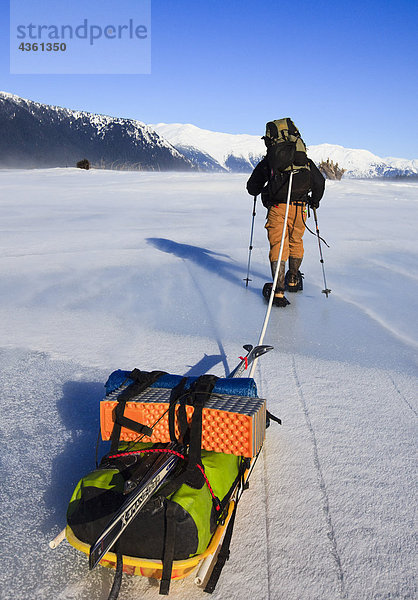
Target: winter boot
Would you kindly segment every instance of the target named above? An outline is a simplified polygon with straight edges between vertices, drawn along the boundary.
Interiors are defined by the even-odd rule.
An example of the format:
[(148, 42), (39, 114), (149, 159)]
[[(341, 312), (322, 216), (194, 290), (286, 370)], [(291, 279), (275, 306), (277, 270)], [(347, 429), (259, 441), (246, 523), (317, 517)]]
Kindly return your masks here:
[[(281, 307), (284, 307), (290, 304), (290, 303), (284, 295), (279, 295), (275, 294), (273, 300), (273, 305)], [(273, 283), (269, 282), (264, 285), (263, 290), (263, 295), (266, 301), (269, 302), (271, 292), (272, 288), (272, 284)]]
[[(279, 272), (275, 290), (276, 294), (284, 294), (285, 286), (285, 261), (281, 261), (279, 269)], [(278, 261), (272, 261), (271, 264), (271, 270), (273, 281), (274, 279), (277, 267)]]
[(290, 292), (295, 292), (303, 290), (303, 274), (299, 270), (302, 260), (302, 258), (289, 257), (289, 269), (286, 274), (285, 279), (285, 283), (286, 289)]
[[(284, 295), (285, 277), (285, 261), (281, 261), (279, 271), (275, 292), (273, 301), (273, 305), (282, 307), (286, 306), (291, 303), (286, 299)], [(265, 283), (263, 290), (263, 295), (268, 301), (269, 299), (272, 287), (272, 283)], [(273, 280), (276, 272), (278, 261), (272, 261), (271, 264), (271, 268)]]

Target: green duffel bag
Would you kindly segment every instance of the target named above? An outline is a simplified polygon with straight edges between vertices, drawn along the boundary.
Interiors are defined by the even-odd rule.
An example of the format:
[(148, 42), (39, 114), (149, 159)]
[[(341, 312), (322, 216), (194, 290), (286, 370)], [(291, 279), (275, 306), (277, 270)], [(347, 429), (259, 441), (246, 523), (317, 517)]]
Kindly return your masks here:
[[(207, 480), (199, 489), (183, 483), (175, 493), (166, 494), (165, 490), (170, 492), (170, 484), (160, 489), (147, 503), (125, 530), (119, 540), (119, 550), (124, 555), (145, 558), (163, 560), (167, 525), (167, 509), (174, 517), (176, 522), (175, 531), (174, 560), (182, 560), (201, 553), (206, 549), (215, 530), (223, 511), (244, 467), (244, 459), (235, 455), (218, 453), (202, 450), (201, 459)], [(77, 539), (92, 545), (127, 497), (123, 494), (125, 483), (142, 460), (148, 460), (149, 454), (134, 455), (136, 460), (120, 458), (108, 463), (83, 477), (77, 485), (70, 501), (67, 514), (67, 521)], [(141, 444), (147, 448), (153, 448), (159, 445)], [(178, 464), (178, 473), (184, 468), (184, 464)]]

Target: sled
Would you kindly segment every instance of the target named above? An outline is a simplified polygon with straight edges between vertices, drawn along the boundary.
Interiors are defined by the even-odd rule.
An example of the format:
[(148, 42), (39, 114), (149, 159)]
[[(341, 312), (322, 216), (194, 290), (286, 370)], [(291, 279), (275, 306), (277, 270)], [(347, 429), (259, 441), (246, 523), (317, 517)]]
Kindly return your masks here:
[[(66, 529), (49, 545), (55, 548), (64, 537), (71, 546), (89, 557), (90, 570), (99, 565), (115, 569), (115, 580), (109, 598), (117, 598), (123, 573), (160, 580), (160, 594), (167, 595), (171, 581), (183, 579), (195, 572), (195, 583), (209, 593), (214, 590), (223, 566), (229, 555), (229, 547), (238, 503), (263, 445), (269, 413), (266, 409), (266, 401), (258, 397), (253, 378), (239, 378), (251, 362), (273, 348), (269, 346), (244, 346), (248, 353), (226, 379), (208, 375), (187, 378), (158, 371), (148, 372), (138, 370), (113, 372), (106, 383), (106, 396), (101, 405), (101, 431), (103, 440), (110, 440), (112, 446), (96, 470), (80, 480), (70, 501)], [(164, 500), (165, 530), (159, 526), (160, 497)], [(185, 524), (192, 523), (193, 536), (188, 529), (177, 530)], [(195, 511), (204, 510), (202, 520)], [(178, 552), (177, 539), (182, 546)], [(106, 493), (105, 504), (100, 504)]]
[[(224, 522), (218, 526), (206, 550), (202, 553), (187, 559), (174, 561), (171, 576), (171, 580), (180, 580), (190, 575), (194, 570), (198, 569), (195, 581), (197, 585), (202, 586), (210, 573), (223, 537), (225, 531), (234, 509), (236, 502), (232, 500), (230, 503), (227, 516)], [(162, 561), (141, 558), (123, 555), (123, 572), (129, 575), (141, 576), (158, 580), (161, 580), (163, 565)], [(69, 544), (79, 551), (89, 556), (90, 549), (90, 545), (79, 540), (74, 534), (68, 524), (65, 531), (65, 536)], [(116, 554), (112, 552), (108, 552), (101, 560), (99, 564), (105, 567), (115, 569), (117, 560)], [(204, 579), (199, 576), (199, 571), (201, 566), (205, 566), (206, 576)], [(203, 565), (206, 559), (208, 564)]]

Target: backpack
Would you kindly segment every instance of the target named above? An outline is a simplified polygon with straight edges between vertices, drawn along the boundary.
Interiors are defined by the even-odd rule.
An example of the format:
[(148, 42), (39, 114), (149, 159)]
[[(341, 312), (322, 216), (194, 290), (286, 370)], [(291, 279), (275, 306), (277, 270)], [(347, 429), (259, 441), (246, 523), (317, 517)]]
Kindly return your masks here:
[(286, 202), (288, 191), (288, 184), (291, 170), (294, 173), (291, 196), (292, 201), (302, 200), (310, 189), (310, 169), (305, 145), (296, 126), (290, 118), (276, 120), (266, 123), (266, 133), (263, 138), (267, 147), (267, 160), (269, 168), (269, 179), (266, 192), (262, 193), (262, 203), (268, 208), (275, 204)]

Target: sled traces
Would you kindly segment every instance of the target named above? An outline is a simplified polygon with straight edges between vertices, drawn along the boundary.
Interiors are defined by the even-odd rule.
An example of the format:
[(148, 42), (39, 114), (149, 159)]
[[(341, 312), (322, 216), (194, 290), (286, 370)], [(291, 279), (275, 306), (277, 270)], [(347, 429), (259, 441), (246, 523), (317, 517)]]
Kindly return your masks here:
[(418, 412), (416, 410), (410, 403), (402, 392), (401, 392), (392, 376), (391, 376), (389, 372), (386, 372), (387, 377), (388, 377), (397, 393), (409, 409), (413, 412), (415, 416), (418, 416)]
[(318, 480), (323, 502), (322, 508), (325, 518), (327, 526), (327, 536), (330, 542), (331, 548), (331, 553), (336, 567), (338, 584), (340, 591), (340, 596), (342, 600), (347, 599), (347, 594), (345, 588), (344, 573), (342, 568), (341, 559), (338, 550), (336, 538), (330, 511), (328, 494), (319, 457), (318, 446), (314, 429), (310, 417), (308, 408), (297, 372), (295, 358), (292, 354), (292, 368), (300, 403), (312, 441), (314, 464), (317, 472)]

